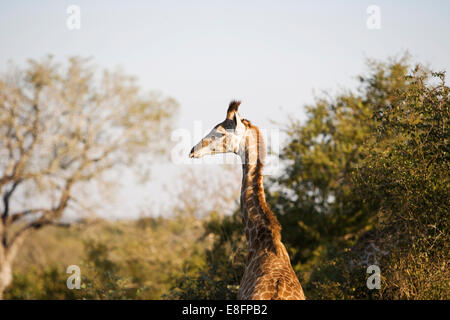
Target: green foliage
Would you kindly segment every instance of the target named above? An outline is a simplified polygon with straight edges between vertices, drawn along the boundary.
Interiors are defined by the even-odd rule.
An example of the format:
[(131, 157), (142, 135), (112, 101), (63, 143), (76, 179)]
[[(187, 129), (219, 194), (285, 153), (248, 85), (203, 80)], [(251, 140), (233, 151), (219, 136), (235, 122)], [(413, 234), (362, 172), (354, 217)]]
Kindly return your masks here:
[[(208, 239), (198, 240), (204, 231), (196, 219), (177, 217), (172, 219), (154, 218), (142, 218), (136, 221), (125, 221), (111, 222), (101, 221), (86, 225), (80, 230), (49, 228), (32, 234), (25, 244), (16, 262), (13, 285), (5, 292), (5, 299), (161, 299), (163, 294), (168, 292), (175, 279), (186, 274), (186, 260), (196, 270), (205, 263), (203, 253), (208, 244)], [(79, 265), (81, 272), (81, 289), (68, 289), (65, 282), (69, 276), (65, 269), (72, 264)], [(39, 261), (40, 255), (35, 255), (36, 251), (42, 253), (45, 249), (46, 261)], [(36, 265), (31, 269), (28, 265)], [(63, 249), (68, 248), (69, 254)]]
[(199, 269), (187, 268), (191, 270), (189, 277), (184, 274), (177, 278), (175, 284), (166, 298), (173, 299), (236, 299), (241, 276), (243, 275), (247, 250), (246, 246), (246, 242), (243, 234), (241, 217), (238, 210), (233, 215), (222, 217), (214, 213), (204, 222), (204, 226), (205, 230), (203, 238), (213, 237), (213, 243), (212, 247), (205, 250), (205, 264)]
[[(273, 181), (273, 190), (269, 198), (284, 227), (283, 237), (292, 255), (292, 261), (301, 276), (307, 295), (311, 298), (381, 298), (390, 299), (419, 298), (423, 299), (448, 298), (448, 272), (446, 266), (448, 260), (449, 226), (448, 216), (449, 208), (449, 162), (448, 137), (449, 101), (443, 73), (432, 74), (417, 66), (410, 76), (406, 57), (386, 63), (369, 62), (370, 71), (367, 77), (359, 77), (361, 84), (357, 94), (351, 92), (340, 95), (333, 99), (318, 99), (315, 105), (307, 107), (308, 119), (304, 125), (294, 121), (288, 129), (289, 141), (281, 155), (289, 164), (281, 178)], [(379, 256), (384, 283), (380, 291), (369, 291), (365, 285), (365, 268), (351, 266), (350, 261), (367, 249), (369, 229), (371, 236), (370, 241), (375, 241), (380, 248), (390, 253), (385, 257)], [(434, 269), (433, 278), (428, 275)]]
[(348, 246), (358, 233), (370, 228), (373, 214), (364, 201), (365, 196), (354, 192), (353, 172), (363, 157), (362, 153), (366, 138), (371, 135), (377, 125), (372, 116), (381, 106), (385, 105), (397, 88), (405, 87), (405, 76), (407, 68), (402, 59), (385, 65), (370, 62), (371, 74), (368, 78), (360, 77), (361, 86), (358, 93), (348, 92), (341, 94), (334, 98), (318, 98), (314, 105), (306, 107), (308, 119), (304, 125), (294, 120), (287, 129), (289, 139), (281, 155), (287, 164), (286, 169), (282, 176), (271, 182), (273, 191), (269, 198), (276, 211), (283, 226), (283, 236), (291, 250), (295, 262), (304, 263), (316, 255), (322, 244), (335, 243)]
[(355, 174), (355, 180), (361, 194), (366, 195), (366, 201), (378, 212), (378, 228), (388, 231), (395, 244), (391, 243), (392, 254), (383, 262), (390, 269), (385, 275), (386, 284), (382, 290), (383, 297), (426, 299), (448, 298), (450, 274), (447, 267), (450, 256), (450, 226), (449, 215), (450, 209), (449, 174), (450, 170), (449, 137), (450, 102), (449, 88), (445, 83), (445, 73), (430, 73), (417, 66), (413, 73), (405, 79), (409, 83), (405, 89), (397, 91), (394, 100), (376, 114), (377, 129), (364, 146), (364, 158)]
[(136, 292), (130, 288), (131, 283), (130, 283), (129, 279), (119, 276), (120, 264), (111, 260), (109, 253), (110, 249), (107, 244), (100, 242), (87, 242), (85, 245), (85, 260), (81, 268), (85, 271), (82, 287), (79, 297), (86, 299), (127, 299), (136, 298)]
[(57, 300), (68, 299), (77, 299), (77, 292), (74, 290), (68, 290), (66, 285), (67, 275), (61, 268), (53, 267), (48, 267), (43, 270), (41, 270), (35, 267), (31, 267), (27, 273), (15, 273), (13, 279), (13, 285), (7, 290), (5, 298), (8, 299), (53, 299)]

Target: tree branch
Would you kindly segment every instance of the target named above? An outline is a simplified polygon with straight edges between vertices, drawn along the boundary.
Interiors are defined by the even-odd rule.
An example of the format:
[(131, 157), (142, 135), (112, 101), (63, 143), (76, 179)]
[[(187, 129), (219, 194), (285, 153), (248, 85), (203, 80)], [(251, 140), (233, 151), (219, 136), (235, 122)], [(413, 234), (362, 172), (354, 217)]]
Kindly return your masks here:
[(12, 195), (16, 189), (18, 185), (22, 182), (22, 180), (18, 180), (14, 182), (10, 190), (6, 191), (3, 197), (4, 211), (3, 209), (2, 218), (3, 223), (5, 223), (6, 219), (8, 218), (9, 212), (9, 202)]
[(48, 209), (38, 208), (36, 209), (30, 209), (15, 213), (13, 213), (10, 215), (8, 217), (5, 222), (5, 225), (8, 226), (26, 216), (38, 213), (42, 213), (44, 214), (48, 213), (49, 210)]

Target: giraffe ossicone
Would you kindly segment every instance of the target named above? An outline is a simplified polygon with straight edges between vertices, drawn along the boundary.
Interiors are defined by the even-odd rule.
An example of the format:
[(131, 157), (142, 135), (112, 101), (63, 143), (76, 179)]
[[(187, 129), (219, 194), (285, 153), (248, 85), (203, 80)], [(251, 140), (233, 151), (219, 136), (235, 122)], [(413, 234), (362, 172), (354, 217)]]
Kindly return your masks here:
[(196, 145), (191, 149), (190, 158), (200, 158), (204, 156), (222, 153), (234, 153), (240, 156), (242, 162), (243, 176), (241, 191), (241, 212), (244, 229), (249, 248), (245, 271), (241, 281), (238, 293), (238, 299), (266, 300), (270, 299), (287, 300), (304, 300), (305, 296), (299, 281), (292, 267), (289, 256), (281, 240), (281, 227), (276, 217), (267, 204), (265, 198), (262, 173), (266, 151), (264, 141), (258, 127), (254, 125), (249, 121), (241, 118), (238, 112), (240, 101), (232, 101), (229, 105), (225, 120), (217, 125)]

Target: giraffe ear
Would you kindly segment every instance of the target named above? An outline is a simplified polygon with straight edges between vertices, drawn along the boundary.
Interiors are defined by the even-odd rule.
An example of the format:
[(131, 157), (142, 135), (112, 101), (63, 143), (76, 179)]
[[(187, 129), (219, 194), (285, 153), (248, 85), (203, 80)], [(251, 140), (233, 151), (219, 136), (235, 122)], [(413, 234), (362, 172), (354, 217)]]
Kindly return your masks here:
[(227, 119), (233, 120), (234, 119), (234, 115), (237, 113), (239, 106), (241, 102), (239, 101), (234, 100), (230, 102), (227, 112)]

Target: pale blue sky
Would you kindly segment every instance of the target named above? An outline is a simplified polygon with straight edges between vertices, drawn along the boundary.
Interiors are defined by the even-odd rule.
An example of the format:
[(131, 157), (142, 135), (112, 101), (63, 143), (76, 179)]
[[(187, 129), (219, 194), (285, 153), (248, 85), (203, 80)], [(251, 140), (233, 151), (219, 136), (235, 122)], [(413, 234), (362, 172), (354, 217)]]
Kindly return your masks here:
[[(0, 1), (0, 70), (4, 70), (9, 59), (22, 64), (27, 58), (39, 58), (51, 52), (59, 61), (70, 55), (92, 56), (97, 64), (103, 67), (121, 66), (127, 72), (137, 76), (142, 89), (156, 89), (177, 99), (181, 104), (178, 126), (191, 130), (193, 120), (202, 120), (206, 130), (223, 119), (229, 99), (236, 98), (243, 100), (240, 114), (263, 127), (273, 127), (269, 120), (283, 121), (289, 112), (301, 118), (303, 104), (312, 101), (312, 89), (334, 91), (341, 87), (352, 87), (356, 84), (354, 76), (363, 71), (365, 57), (381, 59), (409, 50), (415, 60), (426, 63), (438, 70), (450, 70), (450, 1), (204, 1), (72, 1)], [(81, 29), (70, 31), (66, 28), (67, 7), (73, 4), (81, 7)], [(367, 7), (374, 4), (381, 8), (381, 30), (370, 30), (366, 27)]]

